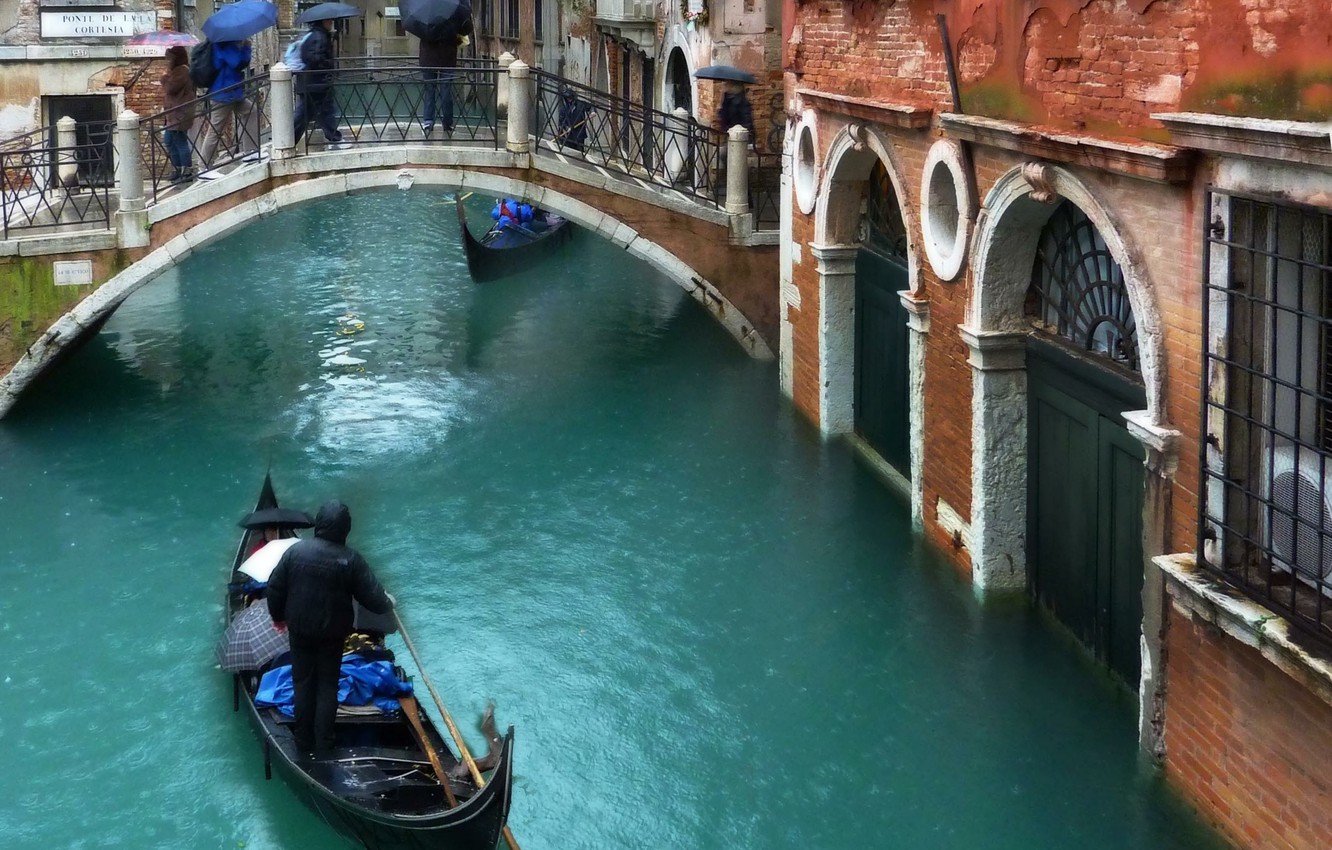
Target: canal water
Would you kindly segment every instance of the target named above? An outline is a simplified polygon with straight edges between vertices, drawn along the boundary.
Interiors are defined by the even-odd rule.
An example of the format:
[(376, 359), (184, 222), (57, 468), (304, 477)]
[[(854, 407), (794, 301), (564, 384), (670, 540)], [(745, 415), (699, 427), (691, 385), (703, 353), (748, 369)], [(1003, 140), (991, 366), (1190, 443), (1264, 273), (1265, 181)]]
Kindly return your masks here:
[(278, 214), (199, 252), (131, 297), (100, 333), (42, 382), (0, 426), (0, 647), (0, 836), (13, 848), (329, 848), (340, 842), (277, 781), (265, 783), (261, 754), (212, 655), (237, 528), (269, 467), (282, 500), (309, 509), (338, 496), (354, 511), (352, 538), (393, 593), (430, 677), (478, 751), (475, 722), (489, 699), (518, 734), (512, 829), (524, 850), (595, 848), (881, 848), (1195, 850), (1219, 845), (1136, 756), (1134, 704), (1027, 605), (981, 605), (951, 570), (912, 539), (906, 509), (838, 445), (824, 445), (779, 396), (774, 366), (753, 361), (681, 290), (620, 250), (587, 234), (525, 278), (474, 286), (460, 257), (451, 197), (422, 188), (338, 198)]

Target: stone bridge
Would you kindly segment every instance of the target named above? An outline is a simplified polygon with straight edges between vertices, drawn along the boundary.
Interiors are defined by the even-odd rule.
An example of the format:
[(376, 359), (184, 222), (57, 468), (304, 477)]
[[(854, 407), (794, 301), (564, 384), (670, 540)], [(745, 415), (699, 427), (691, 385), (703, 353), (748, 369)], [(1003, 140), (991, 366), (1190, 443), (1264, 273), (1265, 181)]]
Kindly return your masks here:
[[(727, 203), (720, 206), (639, 175), (568, 156), (529, 131), (520, 117), (494, 125), (505, 143), (439, 145), (407, 139), (341, 149), (297, 148), (288, 116), (292, 107), (291, 73), (279, 64), (271, 72), (272, 135), (257, 162), (233, 161), (211, 180), (164, 192), (150, 175), (150, 191), (144, 191), (144, 127), (134, 113), (122, 113), (116, 124), (115, 190), (103, 229), (48, 227), (41, 233), (12, 229), (0, 244), (0, 416), (8, 411), (26, 386), (64, 353), (100, 328), (121, 302), (139, 287), (199, 248), (288, 207), (332, 196), (373, 190), (462, 191), (522, 197), (606, 238), (668, 276), (704, 305), (754, 358), (771, 359), (777, 334), (777, 232), (756, 230), (746, 194), (743, 134), (732, 137)], [(522, 101), (531, 88), (512, 86), (508, 112), (517, 117), (531, 114)]]

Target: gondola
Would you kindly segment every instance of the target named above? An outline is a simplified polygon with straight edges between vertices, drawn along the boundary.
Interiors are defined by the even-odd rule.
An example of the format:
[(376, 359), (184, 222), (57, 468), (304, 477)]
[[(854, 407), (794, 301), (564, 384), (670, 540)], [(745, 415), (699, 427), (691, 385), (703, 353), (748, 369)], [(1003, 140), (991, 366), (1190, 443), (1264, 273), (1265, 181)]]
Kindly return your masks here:
[[(372, 850), (495, 850), (504, 831), (511, 801), (513, 728), (506, 730), (491, 777), (480, 789), (471, 780), (452, 777), (458, 760), (426, 713), (411, 708), (420, 725), (414, 728), (405, 711), (367, 715), (338, 713), (334, 751), (316, 760), (299, 755), (291, 731), (291, 720), (272, 707), (255, 703), (262, 670), (236, 672), (233, 684), (233, 710), (245, 712), (262, 745), (265, 775), (270, 780), (275, 771), (307, 806), (354, 844)], [(245, 529), (238, 548), (226, 597), (228, 621), (243, 609), (254, 591), (237, 570), (263, 534), (259, 529)], [(279, 507), (269, 477), (265, 477), (255, 510)], [(457, 802), (451, 806), (439, 777), (440, 765)], [(437, 759), (435, 766), (418, 736), (426, 738)], [(398, 679), (406, 679), (403, 669), (393, 665)]]
[(456, 201), (458, 218), (470, 274), (475, 282), (487, 282), (522, 271), (557, 246), (569, 240), (573, 233), (573, 225), (567, 219), (546, 211), (536, 211), (537, 226), (525, 233), (519, 230), (499, 227), (498, 222), (478, 240), (468, 227), (462, 195)]

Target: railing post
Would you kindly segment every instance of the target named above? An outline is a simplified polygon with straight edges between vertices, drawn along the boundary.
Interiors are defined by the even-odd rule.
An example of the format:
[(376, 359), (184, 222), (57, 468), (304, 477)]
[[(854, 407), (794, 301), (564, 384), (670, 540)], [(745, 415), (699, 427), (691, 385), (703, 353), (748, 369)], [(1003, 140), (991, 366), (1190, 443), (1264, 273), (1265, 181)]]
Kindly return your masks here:
[(271, 156), (273, 160), (285, 160), (295, 156), (294, 97), (293, 72), (280, 61), (270, 68), (271, 148)]
[(148, 221), (145, 206), (143, 173), (141, 165), (142, 155), (140, 117), (132, 110), (126, 110), (117, 117), (115, 144), (115, 174), (119, 201), (116, 216), (116, 226), (119, 246), (123, 248), (142, 247), (149, 244)]
[(516, 153), (526, 153), (530, 152), (529, 137), (529, 123), (531, 112), (530, 70), (528, 65), (520, 60), (516, 60), (508, 66), (509, 98), (509, 110), (507, 120), (507, 150)]
[(504, 118), (508, 116), (509, 95), (508, 70), (517, 57), (505, 50), (498, 58), (498, 73), (496, 82), (497, 90), (497, 111), (499, 117)]
[(727, 180), (725, 202), (725, 212), (730, 215), (744, 215), (749, 212), (748, 191), (748, 152), (749, 132), (745, 127), (737, 125), (730, 128), (728, 132), (727, 159)]
[(686, 176), (686, 169), (691, 170), (689, 151), (690, 136), (689, 131), (690, 113), (682, 107), (675, 107), (669, 122), (670, 137), (666, 140), (666, 151), (664, 159), (664, 171), (669, 182), (673, 184)]
[(76, 185), (78, 181), (78, 173), (76, 120), (66, 115), (57, 121), (58, 175), (60, 186), (71, 187)]

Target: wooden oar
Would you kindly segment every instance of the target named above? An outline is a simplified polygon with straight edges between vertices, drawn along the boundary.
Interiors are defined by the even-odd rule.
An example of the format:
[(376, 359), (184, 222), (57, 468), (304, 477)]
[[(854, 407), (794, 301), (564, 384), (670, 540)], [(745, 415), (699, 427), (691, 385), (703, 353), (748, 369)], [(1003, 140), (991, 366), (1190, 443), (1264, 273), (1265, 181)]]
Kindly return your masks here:
[[(395, 607), (393, 613), (396, 624), (420, 675), (436, 704), (478, 788), (484, 787), (485, 781), (445, 705), (431, 682)], [(511, 850), (521, 850), (507, 824), (503, 828), (503, 836)]]
[(419, 714), (419, 708), (414, 696), (400, 696), (398, 700), (404, 714), (407, 718), (423, 748), (442, 786), (450, 808), (457, 808), (458, 802), (449, 784), (448, 775), (443, 766), (437, 753), (431, 744), (422, 724)]

